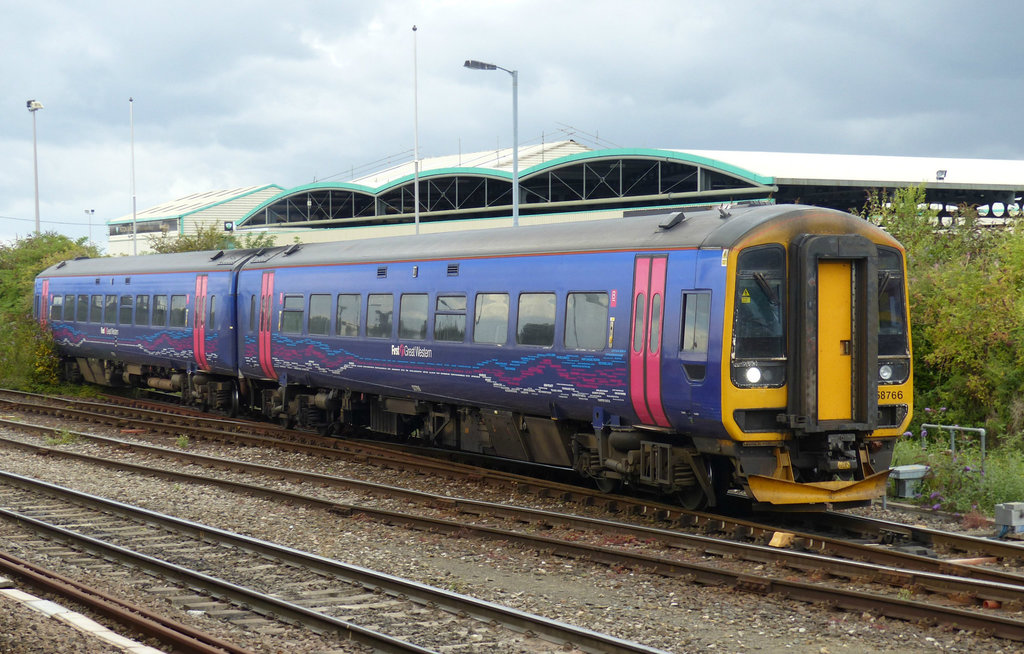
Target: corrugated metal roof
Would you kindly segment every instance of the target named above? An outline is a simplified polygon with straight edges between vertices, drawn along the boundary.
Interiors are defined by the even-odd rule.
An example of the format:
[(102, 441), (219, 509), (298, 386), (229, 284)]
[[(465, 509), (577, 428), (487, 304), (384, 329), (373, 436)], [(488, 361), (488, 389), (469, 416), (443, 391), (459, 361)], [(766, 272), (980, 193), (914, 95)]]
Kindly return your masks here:
[[(764, 175), (773, 177), (780, 184), (814, 181), (826, 181), (832, 184), (852, 183), (861, 184), (870, 182), (889, 187), (913, 186), (926, 182), (933, 184), (943, 182), (959, 186), (976, 184), (991, 188), (1003, 186), (1011, 188), (1024, 188), (1024, 161), (1016, 160), (975, 159), (942, 157), (918, 157), (739, 151), (707, 150), (678, 150), (684, 152), (722, 161)], [(941, 180), (937, 178), (938, 171), (945, 171)]]
[[(272, 189), (276, 192), (282, 190), (278, 185), (263, 185), (207, 191), (189, 195), (162, 203), (136, 212), (136, 220), (141, 221), (162, 218), (177, 218), (229, 201), (244, 197), (264, 189)], [(132, 220), (132, 215), (128, 214), (108, 222), (114, 224)]]

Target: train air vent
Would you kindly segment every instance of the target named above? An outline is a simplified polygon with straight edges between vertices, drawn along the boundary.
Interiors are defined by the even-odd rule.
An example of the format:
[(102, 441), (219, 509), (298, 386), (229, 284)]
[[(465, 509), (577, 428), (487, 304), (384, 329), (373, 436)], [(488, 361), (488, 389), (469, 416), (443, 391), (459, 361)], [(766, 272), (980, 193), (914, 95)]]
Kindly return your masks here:
[(65, 260), (63, 260), (57, 265), (57, 269), (59, 269), (67, 265), (67, 261)]
[(447, 264), (447, 276), (450, 277), (459, 276), (459, 268), (460, 268), (459, 264)]
[(387, 266), (379, 266), (377, 269), (377, 278), (382, 279), (387, 278), (388, 271)]
[(659, 224), (659, 229), (664, 230), (669, 230), (676, 226), (686, 219), (686, 217), (683, 211), (678, 211), (670, 215), (666, 222)]
[(290, 246), (283, 252), (283, 256), (288, 256), (296, 252), (301, 248), (301, 244), (295, 243)]
[(219, 251), (210, 257), (210, 261), (215, 261), (225, 255), (223, 250), (219, 250)]

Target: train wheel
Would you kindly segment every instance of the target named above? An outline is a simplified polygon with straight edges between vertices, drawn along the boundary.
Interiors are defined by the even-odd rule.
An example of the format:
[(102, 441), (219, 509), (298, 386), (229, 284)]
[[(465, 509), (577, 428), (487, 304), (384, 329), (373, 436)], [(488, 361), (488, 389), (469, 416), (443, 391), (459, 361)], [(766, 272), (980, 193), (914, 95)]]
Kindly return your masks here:
[(240, 392), (238, 382), (236, 381), (232, 383), (229, 400), (228, 415), (231, 418), (235, 418), (239, 416), (241, 405)]
[(681, 506), (686, 509), (692, 511), (698, 511), (706, 509), (708, 505), (708, 498), (699, 484), (694, 484), (676, 493), (676, 499)]

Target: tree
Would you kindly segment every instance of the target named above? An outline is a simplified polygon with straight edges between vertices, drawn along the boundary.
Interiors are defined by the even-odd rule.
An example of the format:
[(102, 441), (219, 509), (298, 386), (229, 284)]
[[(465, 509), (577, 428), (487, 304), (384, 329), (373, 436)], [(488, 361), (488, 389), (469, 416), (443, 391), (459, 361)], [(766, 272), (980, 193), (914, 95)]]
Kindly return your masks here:
[(216, 225), (209, 225), (198, 229), (194, 235), (178, 235), (173, 237), (167, 232), (149, 238), (149, 246), (156, 253), (188, 252), (195, 251), (269, 247), (274, 245), (274, 236), (264, 232), (259, 233), (255, 232), (246, 233), (240, 238), (233, 232), (225, 232)]

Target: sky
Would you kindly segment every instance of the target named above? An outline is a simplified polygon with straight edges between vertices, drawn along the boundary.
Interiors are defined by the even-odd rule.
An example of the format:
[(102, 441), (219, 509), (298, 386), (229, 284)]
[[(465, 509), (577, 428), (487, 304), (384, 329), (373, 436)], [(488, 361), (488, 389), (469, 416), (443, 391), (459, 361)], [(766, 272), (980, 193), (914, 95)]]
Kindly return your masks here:
[[(132, 214), (132, 152), (137, 208), (142, 209), (196, 192), (271, 184), (288, 188), (318, 180), (346, 181), (412, 158), (417, 130), (420, 158), (509, 147), (512, 143), (511, 75), (465, 68), (465, 59), (476, 59), (518, 71), (519, 142), (524, 145), (573, 138), (591, 147), (661, 148), (1024, 159), (1022, 2), (1015, 0), (699, 0), (357, 0), (223, 0), (156, 2), (109, 0), (0, 0), (0, 243), (10, 243), (34, 232), (33, 122), (35, 118), (41, 229), (106, 244), (105, 221)], [(33, 115), (25, 106), (30, 99), (45, 105)]]

